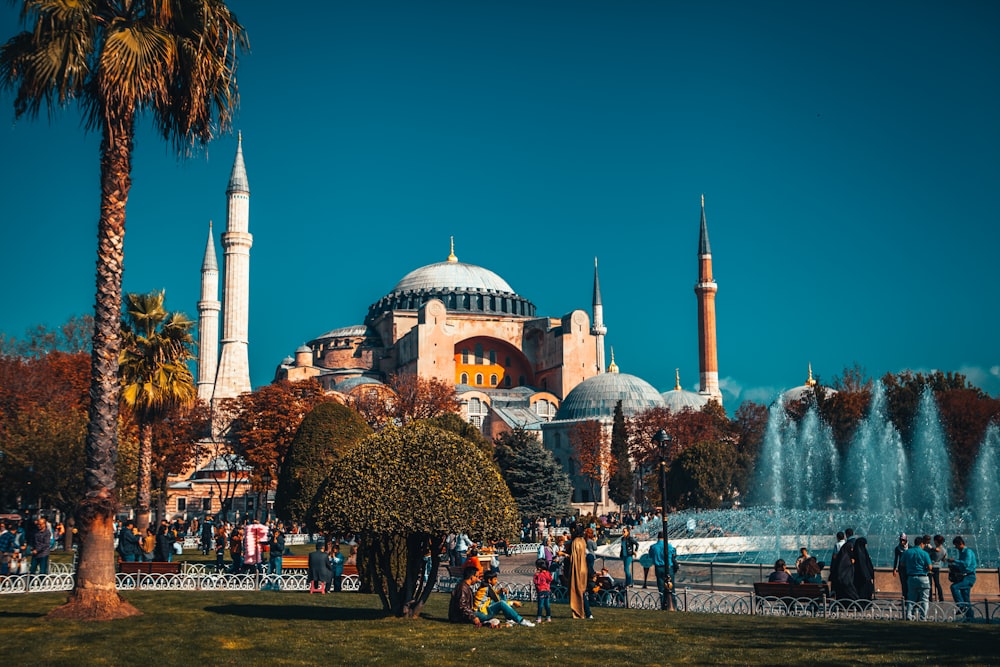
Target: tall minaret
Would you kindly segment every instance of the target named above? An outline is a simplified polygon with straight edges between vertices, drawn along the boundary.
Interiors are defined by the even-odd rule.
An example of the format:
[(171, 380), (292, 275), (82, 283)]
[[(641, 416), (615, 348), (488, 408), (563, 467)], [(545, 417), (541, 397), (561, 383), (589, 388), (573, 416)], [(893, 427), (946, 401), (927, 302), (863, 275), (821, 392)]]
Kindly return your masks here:
[(698, 305), (700, 393), (708, 395), (722, 404), (722, 396), (719, 387), (716, 329), (715, 296), (718, 288), (712, 273), (712, 258), (707, 228), (704, 204), (704, 195), (702, 195), (699, 247), (699, 280), (695, 287)]
[(242, 149), (241, 133), (227, 191), (228, 206), (226, 231), (221, 238), (224, 251), (223, 325), (220, 360), (215, 383), (213, 400), (235, 397), (251, 390), (248, 355), (249, 254), (253, 239), (248, 230), (249, 210), (249, 189)]
[(593, 306), (591, 334), (596, 337), (596, 362), (597, 372), (601, 373), (605, 372), (605, 368), (604, 363), (605, 359), (604, 338), (607, 332), (603, 319), (603, 311), (598, 274), (598, 261), (595, 256), (593, 295)]
[(221, 305), (218, 299), (219, 275), (212, 224), (210, 220), (208, 238), (201, 271), (201, 297), (197, 305), (199, 315), (198, 331), (197, 392), (199, 399), (209, 403), (212, 399), (218, 363), (219, 319)]

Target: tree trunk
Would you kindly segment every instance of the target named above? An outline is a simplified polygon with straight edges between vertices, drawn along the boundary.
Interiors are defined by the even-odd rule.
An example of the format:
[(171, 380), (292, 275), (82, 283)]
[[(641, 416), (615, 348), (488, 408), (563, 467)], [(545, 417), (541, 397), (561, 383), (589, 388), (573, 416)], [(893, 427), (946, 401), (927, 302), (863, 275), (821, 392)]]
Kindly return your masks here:
[(120, 322), (125, 221), (125, 211), (130, 184), (131, 157), (134, 129), (134, 113), (128, 110), (119, 118), (106, 118), (102, 124), (101, 163), (101, 198), (98, 231), (98, 253), (89, 414), (86, 440), (85, 497), (77, 509), (81, 542), (75, 584), (67, 603), (50, 612), (49, 617), (88, 620), (107, 620), (135, 615), (141, 613), (119, 596), (115, 585), (115, 555), (113, 543), (113, 522), (117, 508), (114, 477), (118, 448), (118, 418), (121, 385), (118, 374), (121, 343)]
[(143, 420), (139, 429), (139, 438), (136, 511), (135, 524), (141, 535), (145, 533), (150, 521), (150, 511), (152, 464), (152, 438), (153, 432), (152, 425)]

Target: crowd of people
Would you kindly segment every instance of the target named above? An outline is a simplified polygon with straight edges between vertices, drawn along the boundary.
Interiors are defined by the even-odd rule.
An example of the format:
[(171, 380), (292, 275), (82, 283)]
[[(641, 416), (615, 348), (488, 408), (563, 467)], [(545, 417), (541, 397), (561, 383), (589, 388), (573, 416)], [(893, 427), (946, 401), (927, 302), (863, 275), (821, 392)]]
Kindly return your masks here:
[(32, 519), (18, 519), (0, 523), (0, 575), (49, 574), (49, 558), (52, 551), (58, 548), (64, 548), (65, 530), (61, 521), (51, 527), (44, 514)]

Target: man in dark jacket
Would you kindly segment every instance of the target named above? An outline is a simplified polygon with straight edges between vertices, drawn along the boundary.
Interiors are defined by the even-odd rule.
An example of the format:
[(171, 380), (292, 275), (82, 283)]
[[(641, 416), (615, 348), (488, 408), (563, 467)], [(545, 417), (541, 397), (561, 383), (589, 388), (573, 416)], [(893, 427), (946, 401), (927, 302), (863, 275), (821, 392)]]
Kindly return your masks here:
[(123, 562), (139, 562), (142, 551), (139, 542), (139, 537), (134, 530), (134, 522), (128, 519), (118, 533), (118, 551)]
[(308, 557), (308, 573), (310, 584), (310, 589), (319, 588), (325, 593), (326, 592), (327, 584), (332, 578), (332, 571), (329, 558), (325, 550), (325, 541), (319, 539), (316, 543), (314, 552), (310, 553)]
[(472, 587), (481, 580), (478, 570), (474, 567), (467, 567), (463, 572), (463, 580), (452, 593), (449, 608), (448, 618), (451, 623), (470, 623), (478, 627), (482, 624), (475, 612), (474, 603), (475, 592)]
[(30, 574), (48, 574), (52, 534), (49, 528), (45, 517), (39, 517), (36, 522), (37, 529), (32, 537), (32, 560), (30, 570)]

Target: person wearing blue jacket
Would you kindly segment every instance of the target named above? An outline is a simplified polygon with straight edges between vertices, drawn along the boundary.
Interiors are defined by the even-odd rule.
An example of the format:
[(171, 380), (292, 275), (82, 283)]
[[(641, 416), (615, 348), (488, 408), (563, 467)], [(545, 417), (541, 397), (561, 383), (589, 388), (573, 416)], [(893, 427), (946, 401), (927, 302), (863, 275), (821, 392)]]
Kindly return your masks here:
[(906, 575), (908, 579), (907, 610), (907, 620), (914, 620), (918, 618), (926, 619), (930, 594), (930, 587), (929, 576), (932, 564), (930, 556), (924, 548), (924, 537), (919, 535), (914, 538), (913, 546), (907, 549), (903, 557)]
[(959, 611), (964, 613), (967, 620), (972, 620), (974, 616), (974, 610), (971, 601), (971, 590), (976, 580), (977, 558), (975, 552), (965, 545), (964, 539), (960, 536), (956, 536), (953, 540), (953, 545), (958, 549), (958, 558), (947, 558), (951, 571), (961, 576), (961, 580), (952, 583), (950, 587), (954, 601), (959, 606)]

